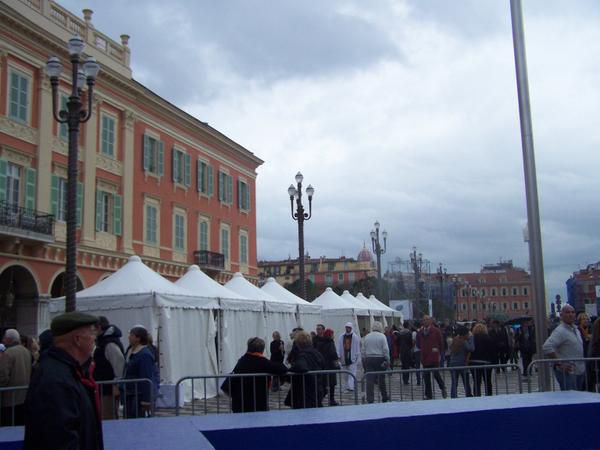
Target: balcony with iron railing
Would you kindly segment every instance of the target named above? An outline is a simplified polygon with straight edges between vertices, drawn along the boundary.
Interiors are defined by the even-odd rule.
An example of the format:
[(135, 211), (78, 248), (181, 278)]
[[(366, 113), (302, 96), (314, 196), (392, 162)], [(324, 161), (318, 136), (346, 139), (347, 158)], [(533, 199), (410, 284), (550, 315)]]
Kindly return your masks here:
[(225, 258), (224, 254), (209, 251), (205, 250), (194, 251), (194, 261), (202, 270), (207, 271), (223, 271), (225, 267)]
[(36, 241), (49, 242), (54, 242), (53, 230), (54, 220), (54, 216), (31, 209), (21, 207), (15, 204), (4, 201), (0, 201), (0, 236), (8, 236)]

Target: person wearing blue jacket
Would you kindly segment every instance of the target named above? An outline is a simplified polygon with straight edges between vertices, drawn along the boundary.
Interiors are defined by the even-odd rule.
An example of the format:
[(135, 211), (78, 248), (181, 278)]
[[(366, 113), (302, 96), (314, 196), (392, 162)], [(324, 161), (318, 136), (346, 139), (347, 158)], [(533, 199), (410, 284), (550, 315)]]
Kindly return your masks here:
[[(148, 332), (144, 327), (137, 326), (131, 329), (128, 337), (130, 346), (127, 351), (123, 379), (148, 379), (154, 382), (155, 366), (155, 358), (152, 352), (148, 346)], [(126, 418), (131, 418), (148, 417), (152, 415), (152, 398), (153, 386), (147, 382), (143, 381), (137, 382), (123, 383), (124, 399), (124, 414)]]

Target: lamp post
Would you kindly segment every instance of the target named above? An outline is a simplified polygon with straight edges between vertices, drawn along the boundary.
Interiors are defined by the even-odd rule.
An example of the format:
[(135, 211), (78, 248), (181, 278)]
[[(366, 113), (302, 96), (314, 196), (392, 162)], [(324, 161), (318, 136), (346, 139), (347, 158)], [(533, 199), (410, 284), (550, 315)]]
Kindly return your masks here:
[[(46, 70), (52, 86), (52, 102), (54, 119), (61, 124), (68, 124), (68, 161), (66, 223), (66, 267), (64, 280), (66, 301), (65, 310), (68, 312), (76, 310), (76, 292), (77, 288), (76, 261), (77, 250), (76, 245), (76, 207), (78, 168), (78, 147), (80, 123), (84, 123), (90, 119), (92, 112), (92, 105), (93, 87), (99, 71), (99, 66), (93, 57), (88, 57), (82, 65), (81, 58), (85, 44), (82, 38), (76, 35), (69, 40), (68, 44), (71, 66), (71, 94), (66, 104), (67, 110), (57, 111), (59, 79), (62, 67), (58, 58), (54, 56), (48, 59)], [(82, 94), (85, 83), (88, 87), (87, 100), (87, 110), (82, 109)]]
[(413, 247), (412, 251), (410, 254), (410, 262), (414, 273), (415, 283), (415, 305), (417, 309), (417, 314), (422, 317), (425, 313), (422, 307), (421, 309), (420, 300), (421, 295), (420, 288), (420, 280), (424, 265), (427, 270), (427, 273), (429, 273), (429, 261), (423, 258), (421, 253), (417, 253), (416, 247)]
[[(312, 214), (312, 198), (314, 194), (314, 189), (310, 184), (306, 189), (306, 193), (308, 197), (309, 205), (309, 210), (307, 214), (302, 203), (302, 186), (303, 176), (299, 171), (294, 178), (297, 184), (296, 188), (292, 183), (288, 188), (288, 192), (290, 199), (292, 218), (298, 222), (299, 261), (300, 295), (302, 299), (306, 299), (306, 291), (304, 259), (304, 221), (309, 220)], [(294, 197), (296, 200), (296, 211), (294, 211)]]
[(455, 318), (454, 316), (455, 321), (458, 321), (460, 319), (459, 312), (459, 303), (458, 299), (460, 290), (462, 286), (462, 282), (460, 277), (454, 276), (452, 278), (454, 293), (454, 308), (453, 306)]
[(370, 232), (373, 252), (376, 254), (377, 260), (377, 273), (378, 279), (377, 286), (378, 296), (381, 301), (383, 294), (382, 288), (381, 265), (381, 256), (386, 252), (387, 246), (387, 231), (383, 230), (381, 234), (383, 238), (383, 247), (381, 247), (379, 229), (380, 231), (380, 224), (377, 220), (374, 224), (375, 229)]
[(447, 269), (445, 268), (441, 262), (440, 262), (438, 267), (437, 270), (437, 275), (440, 282), (440, 306), (445, 312), (445, 309), (443, 309), (444, 301), (444, 281), (448, 279)]

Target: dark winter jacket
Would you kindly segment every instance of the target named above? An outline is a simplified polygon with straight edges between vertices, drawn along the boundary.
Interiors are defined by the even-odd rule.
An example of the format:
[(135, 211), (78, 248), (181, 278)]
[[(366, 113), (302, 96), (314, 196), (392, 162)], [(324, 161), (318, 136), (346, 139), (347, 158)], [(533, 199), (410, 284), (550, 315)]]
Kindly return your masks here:
[(152, 351), (146, 346), (139, 351), (130, 355), (126, 362), (123, 379), (149, 379), (153, 381), (152, 386), (147, 382), (143, 382), (123, 383), (124, 396), (135, 396), (139, 402), (151, 402), (152, 398), (152, 390), (156, 391), (155, 368), (155, 360)]
[[(94, 352), (93, 357), (96, 367), (94, 371), (94, 379), (97, 381), (102, 381), (113, 380), (122, 376), (122, 373), (115, 373), (111, 364), (107, 358), (105, 352), (107, 345), (114, 344), (119, 348), (122, 354), (124, 354), (124, 349), (121, 340), (122, 334), (119, 328), (114, 325), (110, 325), (97, 339), (96, 348)], [(108, 395), (112, 392), (113, 386), (111, 385), (102, 385), (101, 390), (103, 395)]]
[(67, 353), (55, 347), (51, 347), (41, 358), (32, 376), (25, 405), (25, 450), (59, 450), (63, 449), (96, 450), (103, 450), (102, 429), (96, 399), (96, 386), (88, 371), (89, 367), (83, 367)]
[(497, 352), (496, 347), (494, 342), (488, 334), (475, 334), (473, 338), (474, 348), (471, 354), (470, 360), (474, 365), (478, 361), (483, 361), (487, 362), (491, 364), (496, 360), (497, 356)]
[[(319, 406), (325, 390), (326, 378), (322, 375), (317, 375), (308, 374), (304, 375), (293, 375), (291, 378), (291, 387), (285, 402), (294, 409), (311, 408)], [(290, 372), (301, 373), (312, 371), (325, 370), (325, 361), (322, 355), (315, 348), (310, 347), (299, 350), (293, 365), (290, 368)]]
[(330, 370), (336, 370), (340, 368), (339, 363), (339, 359), (336, 348), (335, 344), (332, 338), (316, 336), (313, 339), (313, 344), (315, 349), (323, 356), (325, 364), (325, 369)]
[[(229, 394), (232, 400), (232, 411), (237, 412), (268, 411), (268, 398), (269, 376), (258, 376), (256, 377), (235, 377), (226, 379), (222, 386), (223, 391)], [(275, 375), (282, 375), (287, 372), (287, 368), (283, 363), (273, 362), (261, 355), (250, 353), (245, 353), (238, 361), (232, 372), (236, 374), (253, 373), (267, 373)]]

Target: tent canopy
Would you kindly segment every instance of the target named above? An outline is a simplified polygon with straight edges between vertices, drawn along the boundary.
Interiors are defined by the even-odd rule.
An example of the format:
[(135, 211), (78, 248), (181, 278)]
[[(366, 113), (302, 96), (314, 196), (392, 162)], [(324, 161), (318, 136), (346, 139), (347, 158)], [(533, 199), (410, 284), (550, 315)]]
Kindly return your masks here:
[(345, 299), (341, 297), (334, 292), (331, 287), (327, 287), (323, 293), (312, 302), (312, 304), (319, 305), (325, 310), (335, 309), (354, 309), (356, 305)]
[(195, 292), (203, 296), (213, 298), (238, 299), (243, 299), (242, 296), (218, 283), (207, 275), (196, 265), (191, 265), (188, 269), (185, 275), (175, 282), (176, 285), (192, 292)]

